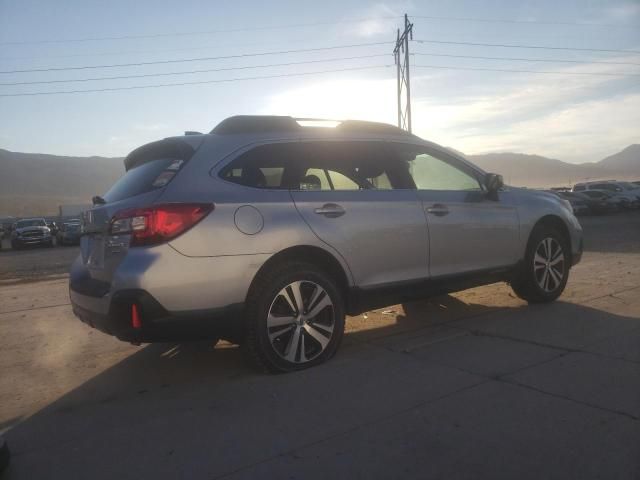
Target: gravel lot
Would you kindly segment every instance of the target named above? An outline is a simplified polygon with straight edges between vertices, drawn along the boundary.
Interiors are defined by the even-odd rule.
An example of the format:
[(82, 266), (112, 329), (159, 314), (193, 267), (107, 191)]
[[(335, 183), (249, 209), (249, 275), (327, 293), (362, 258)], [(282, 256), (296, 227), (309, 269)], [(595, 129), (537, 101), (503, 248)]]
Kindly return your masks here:
[(2, 250), (0, 250), (0, 282), (7, 284), (6, 280), (13, 281), (32, 281), (54, 276), (66, 275), (71, 264), (79, 253), (79, 246), (57, 246), (53, 248), (37, 247), (20, 250), (11, 250), (9, 238), (2, 240)]
[(399, 305), (349, 319), (345, 341), (336, 358), (321, 367), (299, 373), (273, 376), (256, 374), (244, 364), (240, 349), (233, 345), (159, 344), (137, 347), (122, 343), (79, 323), (69, 311), (66, 278), (25, 283), (37, 276), (63, 272), (75, 255), (75, 247), (0, 253), (0, 339), (0, 423), (14, 455), (3, 479), (64, 478), (120, 479), (161, 478), (399, 478), (640, 479), (640, 212), (582, 219), (586, 237), (586, 254), (572, 273), (566, 293), (552, 305), (528, 306), (512, 295), (507, 285), (497, 284), (421, 302)]

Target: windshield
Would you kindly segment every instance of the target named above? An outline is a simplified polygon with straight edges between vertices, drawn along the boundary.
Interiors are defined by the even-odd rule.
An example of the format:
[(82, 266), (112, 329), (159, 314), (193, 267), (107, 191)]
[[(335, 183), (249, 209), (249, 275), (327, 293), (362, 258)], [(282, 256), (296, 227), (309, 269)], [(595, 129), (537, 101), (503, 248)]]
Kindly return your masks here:
[(16, 227), (16, 228), (20, 229), (21, 228), (37, 226), (46, 226), (46, 222), (42, 219), (30, 219), (28, 220), (22, 220), (17, 222)]

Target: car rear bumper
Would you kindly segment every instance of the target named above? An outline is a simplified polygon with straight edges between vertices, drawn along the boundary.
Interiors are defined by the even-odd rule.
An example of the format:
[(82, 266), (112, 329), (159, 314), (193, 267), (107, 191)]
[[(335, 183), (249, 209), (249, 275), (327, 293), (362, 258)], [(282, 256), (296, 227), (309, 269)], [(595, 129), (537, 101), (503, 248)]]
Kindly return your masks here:
[[(107, 294), (101, 297), (94, 297), (80, 293), (70, 287), (70, 296), (73, 312), (80, 320), (91, 327), (122, 340), (136, 343), (184, 341), (218, 338), (236, 338), (242, 334), (243, 304), (234, 304), (215, 309), (169, 312), (154, 297), (144, 290), (122, 290), (113, 295)], [(133, 305), (135, 305), (138, 313), (139, 325), (135, 326), (132, 313)]]

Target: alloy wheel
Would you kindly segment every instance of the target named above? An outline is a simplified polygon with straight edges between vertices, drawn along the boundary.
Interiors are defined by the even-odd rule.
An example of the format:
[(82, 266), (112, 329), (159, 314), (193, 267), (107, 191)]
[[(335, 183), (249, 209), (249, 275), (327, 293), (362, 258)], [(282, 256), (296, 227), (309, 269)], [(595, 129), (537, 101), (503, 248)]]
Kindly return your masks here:
[(267, 320), (267, 332), (272, 348), (280, 357), (289, 362), (301, 364), (311, 361), (324, 351), (332, 338), (335, 325), (334, 305), (328, 293), (318, 284), (312, 281), (303, 280), (293, 282), (280, 290), (273, 300), (269, 309)]
[(565, 273), (565, 256), (561, 244), (555, 239), (551, 237), (547, 237), (542, 240), (536, 248), (533, 261), (534, 265), (534, 275), (536, 282), (541, 289), (549, 294), (561, 286)]

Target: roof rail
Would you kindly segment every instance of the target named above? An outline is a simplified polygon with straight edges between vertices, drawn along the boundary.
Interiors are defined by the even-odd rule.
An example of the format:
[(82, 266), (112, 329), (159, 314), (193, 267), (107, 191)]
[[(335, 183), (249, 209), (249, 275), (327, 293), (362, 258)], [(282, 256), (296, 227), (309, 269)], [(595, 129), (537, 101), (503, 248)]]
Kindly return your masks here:
[(215, 134), (263, 133), (267, 132), (286, 131), (299, 131), (305, 127), (301, 126), (300, 122), (310, 122), (315, 124), (325, 122), (329, 124), (334, 124), (337, 130), (356, 133), (393, 134), (407, 136), (413, 136), (412, 134), (395, 126), (383, 123), (355, 120), (341, 120), (310, 118), (296, 118), (289, 116), (244, 115), (230, 117), (220, 122), (210, 133)]
[(250, 115), (241, 115), (229, 117), (219, 123), (210, 133), (215, 134), (259, 133), (279, 131), (293, 131), (301, 128), (299, 124), (290, 116), (272, 116)]

